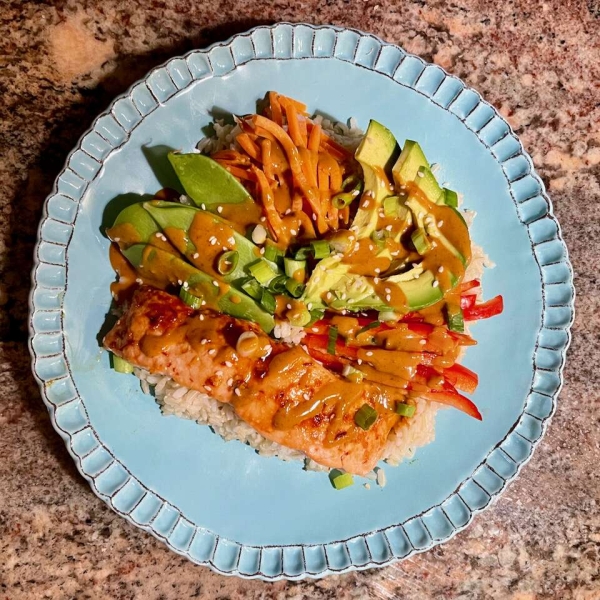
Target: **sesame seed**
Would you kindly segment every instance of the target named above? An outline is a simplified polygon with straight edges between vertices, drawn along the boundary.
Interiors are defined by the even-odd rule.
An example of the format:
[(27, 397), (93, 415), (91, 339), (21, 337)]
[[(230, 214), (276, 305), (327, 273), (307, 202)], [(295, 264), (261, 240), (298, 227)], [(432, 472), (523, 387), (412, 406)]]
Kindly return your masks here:
[(186, 281), (184, 281), (183, 284), (184, 289), (188, 289), (189, 287), (189, 283)]
[(233, 378), (229, 378), (227, 381), (227, 386), (230, 387), (232, 386), (233, 382)]
[(385, 228), (386, 231), (391, 231), (392, 229), (392, 225), (387, 225)]
[(225, 361), (224, 363), (226, 367), (230, 368), (232, 367), (232, 363), (229, 361)]
[(143, 280), (140, 278), (136, 278), (136, 283), (141, 284), (143, 283)]
[(208, 353), (211, 356), (215, 356), (217, 352), (217, 350), (213, 348), (209, 350)]
[(419, 170), (417, 173), (417, 176), (422, 178), (423, 176), (424, 178), (424, 174), (423, 172)]
[(223, 212), (223, 208), (222, 206), (218, 206), (217, 209), (217, 211), (219, 214)]
[(444, 268), (445, 267), (441, 266), (438, 268), (438, 272), (440, 273), (444, 272)]
[(202, 321), (204, 320), (204, 315), (200, 314), (199, 316), (199, 320)]
[(205, 345), (208, 341), (207, 339), (202, 339), (200, 343), (202, 344), (200, 345)]
[(237, 396), (241, 396), (241, 392), (239, 388), (235, 388), (234, 392)]
[(201, 301), (201, 306), (205, 306), (206, 305), (206, 301), (204, 300)]
[(381, 218), (385, 218), (385, 213), (382, 211), (379, 212), (379, 217)]
[(265, 248), (260, 248), (259, 253), (262, 255), (264, 255), (265, 251)]
[(310, 399), (310, 395), (308, 393), (304, 393), (303, 396), (303, 397), (305, 400), (309, 400)]
[(378, 277), (374, 277), (373, 280), (374, 284), (377, 285), (379, 284), (380, 279)]
[(223, 371), (222, 370), (218, 370), (214, 373), (218, 376), (222, 376), (223, 375)]
[(443, 220), (440, 220), (437, 224), (438, 227), (441, 228), (443, 226), (444, 222)]
[(262, 216), (261, 218), (260, 216), (260, 221), (263, 222), (267, 221), (266, 220), (266, 217)]
[(211, 386), (205, 385), (203, 386), (206, 391), (211, 392), (212, 390)]
[(116, 237), (112, 240), (115, 242), (120, 242), (120, 238), (118, 237)]
[(389, 294), (387, 295), (386, 296), (386, 300), (388, 303), (391, 302), (391, 295)]
[(312, 330), (314, 333), (318, 333), (319, 329), (317, 328), (312, 328)]
[(370, 204), (370, 202), (368, 200), (363, 203), (363, 208), (369, 208)]
[(385, 289), (385, 293), (388, 294), (392, 293), (391, 292), (391, 289), (387, 287)]
[(162, 233), (160, 232), (158, 232), (154, 235), (159, 238), (162, 236)]
[(199, 254), (198, 252), (197, 252), (193, 254), (193, 258), (196, 259), (198, 259), (200, 255)]
[(206, 207), (204, 203), (201, 204), (201, 209), (204, 210), (206, 210)]
[(292, 308), (291, 304), (287, 304), (286, 307), (288, 310), (291, 310)]
[(219, 287), (219, 283), (215, 280), (212, 281), (214, 282), (212, 282), (214, 286)]
[(434, 287), (434, 288), (439, 286), (439, 282), (436, 280), (432, 283), (432, 287)]
[(227, 240), (229, 244), (234, 245), (235, 245), (235, 238), (232, 236)]
[(419, 344), (424, 345), (426, 345), (427, 341), (425, 339), (421, 339), (419, 342)]
[(366, 356), (370, 357), (373, 356), (373, 352), (371, 351), (367, 351), (366, 354)]
[(358, 365), (362, 365), (362, 361), (363, 363), (362, 359), (358, 358), (360, 359), (357, 359), (357, 363)]
[(292, 229), (291, 231), (290, 229), (290, 233), (294, 236), (298, 235), (297, 234), (297, 230)]
[(178, 284), (181, 285), (183, 284), (182, 280), (178, 279)]
[(225, 252), (229, 249), (227, 247), (223, 246), (222, 248), (223, 252)]
[(375, 273), (379, 274), (381, 273), (381, 269), (379, 268), (375, 268), (374, 271)]
[(374, 249), (374, 246), (371, 244), (370, 243), (368, 248), (370, 252), (371, 251)]
[(317, 220), (317, 216), (318, 215), (314, 214), (313, 213), (312, 218), (315, 222)]
[(313, 307), (312, 303), (308, 303), (307, 306), (307, 308), (309, 311), (312, 310), (312, 305)]

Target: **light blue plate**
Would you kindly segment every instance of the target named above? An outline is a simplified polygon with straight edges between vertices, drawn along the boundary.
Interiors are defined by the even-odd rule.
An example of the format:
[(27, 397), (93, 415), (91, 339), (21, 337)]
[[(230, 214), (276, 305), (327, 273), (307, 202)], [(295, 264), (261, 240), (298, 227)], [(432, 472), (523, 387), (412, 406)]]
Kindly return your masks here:
[[(91, 488), (121, 515), (164, 541), (172, 549), (221, 573), (268, 579), (299, 578), (388, 564), (449, 539), (501, 493), (531, 455), (554, 410), (573, 313), (572, 275), (565, 247), (542, 184), (520, 142), (496, 111), (456, 78), (393, 45), (357, 31), (281, 23), (273, 27), (261, 27), (204, 51), (194, 51), (154, 70), (100, 116), (72, 152), (47, 201), (39, 232), (31, 300), (30, 341), (34, 370), (54, 424)], [(136, 378), (115, 374), (98, 342), (111, 300), (108, 286), (114, 277), (108, 261), (108, 242), (102, 231), (104, 213), (115, 216), (110, 201), (121, 194), (151, 194), (174, 179), (157, 161), (167, 147), (190, 151), (203, 135), (202, 128), (223, 113), (253, 113), (256, 101), (272, 88), (308, 103), (309, 108), (342, 121), (354, 115), (363, 129), (371, 117), (385, 123), (402, 143), (407, 138), (419, 140), (429, 158), (440, 165), (439, 179), (464, 194), (465, 206), (478, 212), (472, 235), (498, 266), (484, 275), (485, 297), (503, 294), (506, 308), (501, 316), (474, 325), (478, 346), (470, 349), (464, 363), (479, 373), (481, 382), (474, 399), (484, 417), (482, 424), (453, 409), (439, 412), (434, 443), (418, 451), (414, 460), (386, 470), (388, 482), (384, 489), (356, 485), (339, 493), (322, 473), (303, 472), (299, 465), (259, 456), (239, 442), (225, 442), (206, 427), (174, 417), (163, 417), (152, 397), (142, 394)]]

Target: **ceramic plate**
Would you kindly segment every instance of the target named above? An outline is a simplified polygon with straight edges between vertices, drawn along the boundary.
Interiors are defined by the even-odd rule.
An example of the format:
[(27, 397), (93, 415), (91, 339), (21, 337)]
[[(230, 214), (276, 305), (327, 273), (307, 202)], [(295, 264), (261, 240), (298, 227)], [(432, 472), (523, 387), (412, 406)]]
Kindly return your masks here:
[[(221, 573), (270, 579), (317, 576), (388, 564), (446, 541), (496, 498), (530, 457), (554, 410), (573, 313), (572, 275), (565, 248), (544, 187), (522, 145), (499, 114), (474, 91), (443, 70), (374, 37), (357, 31), (305, 25), (282, 24), (258, 28), (202, 51), (193, 51), (154, 70), (99, 116), (71, 154), (45, 206), (36, 253), (30, 319), (33, 368), (55, 427), (93, 491), (125, 518), (164, 541), (171, 549)], [(159, 167), (168, 147), (190, 151), (203, 135), (202, 128), (223, 113), (254, 113), (257, 100), (273, 89), (308, 103), (310, 110), (344, 121), (353, 115), (364, 130), (371, 117), (387, 125), (399, 140), (417, 139), (430, 159), (441, 166), (438, 178), (464, 194), (464, 206), (478, 212), (471, 234), (497, 265), (484, 276), (485, 297), (504, 295), (504, 314), (473, 326), (479, 345), (468, 350), (464, 363), (479, 374), (481, 382), (474, 399), (485, 419), (481, 423), (453, 409), (438, 413), (435, 440), (398, 468), (387, 467), (387, 487), (367, 490), (361, 484), (336, 492), (323, 473), (304, 472), (300, 465), (258, 456), (251, 448), (237, 442), (225, 442), (206, 427), (175, 417), (163, 417), (153, 398), (142, 393), (137, 379), (113, 372), (98, 342), (111, 302), (109, 284), (113, 280), (103, 228), (113, 215), (115, 197), (150, 194), (174, 182), (168, 170)]]

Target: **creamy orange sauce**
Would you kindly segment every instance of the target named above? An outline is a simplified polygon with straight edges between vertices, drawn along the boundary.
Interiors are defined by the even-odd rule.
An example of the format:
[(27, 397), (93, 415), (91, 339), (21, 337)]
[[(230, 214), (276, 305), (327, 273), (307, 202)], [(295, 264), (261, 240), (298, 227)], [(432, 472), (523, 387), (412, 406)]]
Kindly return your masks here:
[[(194, 266), (212, 276), (218, 276), (217, 265), (218, 258), (226, 251), (234, 250), (236, 246), (234, 235), (235, 231), (232, 227), (215, 219), (208, 213), (200, 211), (195, 216), (189, 230), (189, 240), (199, 251), (188, 258)], [(179, 236), (182, 245), (186, 239), (185, 232), (182, 232), (183, 236)]]

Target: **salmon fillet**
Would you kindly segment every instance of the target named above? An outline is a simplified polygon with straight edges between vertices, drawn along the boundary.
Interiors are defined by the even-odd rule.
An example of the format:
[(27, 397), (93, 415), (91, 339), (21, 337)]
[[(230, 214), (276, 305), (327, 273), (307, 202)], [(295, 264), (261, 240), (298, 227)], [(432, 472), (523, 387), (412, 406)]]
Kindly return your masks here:
[[(193, 310), (176, 297), (154, 288), (143, 286), (134, 295), (128, 309), (104, 339), (104, 347), (133, 364), (156, 374), (168, 375), (179, 384), (208, 394), (222, 402), (231, 403), (237, 415), (267, 439), (301, 452), (322, 465), (361, 475), (370, 472), (381, 456), (391, 429), (400, 418), (391, 410), (381, 410), (382, 406), (394, 406), (398, 391), (375, 383), (353, 384), (333, 373), (307, 354), (301, 346), (292, 347), (273, 340), (252, 323), (208, 310)], [(379, 414), (377, 421), (366, 431), (355, 425), (354, 414), (365, 403), (377, 408)], [(238, 340), (244, 332), (251, 332), (258, 337), (258, 355), (244, 356), (236, 349)]]

